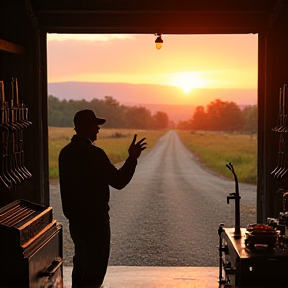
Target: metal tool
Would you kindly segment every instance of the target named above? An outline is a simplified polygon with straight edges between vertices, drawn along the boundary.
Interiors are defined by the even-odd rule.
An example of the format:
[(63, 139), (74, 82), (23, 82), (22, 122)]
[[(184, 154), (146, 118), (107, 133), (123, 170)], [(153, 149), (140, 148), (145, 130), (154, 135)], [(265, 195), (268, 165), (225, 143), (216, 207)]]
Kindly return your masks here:
[(282, 134), (280, 134), (279, 143), (278, 156), (278, 160), (276, 168), (271, 172), (271, 175), (274, 175), (276, 177), (279, 171), (282, 167), (284, 163), (284, 154), (285, 140)]
[(227, 197), (227, 202), (229, 205), (229, 201), (232, 199), (236, 200), (235, 201), (235, 228), (234, 235), (239, 237), (241, 236), (240, 225), (240, 202), (241, 196), (240, 198), (239, 191), (238, 180), (233, 166), (231, 162), (227, 162), (226, 166), (232, 173), (234, 177), (235, 181), (235, 192), (233, 193), (229, 193), (229, 195)]
[[(282, 106), (281, 113), (283, 118), (282, 122), (283, 122), (281, 126), (278, 128), (278, 132), (288, 132), (288, 124), (287, 103), (288, 99), (287, 94), (287, 84), (285, 84), (283, 85), (282, 94)], [(281, 117), (280, 113), (279, 116), (280, 117)]]
[(283, 125), (283, 108), (284, 108), (283, 106), (285, 105), (283, 99), (283, 92), (281, 87), (279, 90), (279, 109), (278, 122), (277, 126), (276, 126), (271, 130), (275, 131), (279, 131), (280, 127), (284, 126)]
[(25, 121), (21, 118), (21, 114), (18, 90), (18, 83), (17, 78), (12, 78), (12, 81), (14, 89), (14, 94), (15, 92), (13, 99), (15, 99), (14, 105), (15, 106), (11, 108), (11, 112), (13, 112), (14, 122), (13, 121), (14, 124), (17, 128), (15, 135), (16, 139), (16, 143), (15, 160), (17, 164), (17, 168), (19, 173), (26, 179), (32, 177), (32, 175), (25, 166), (24, 163), (24, 157), (23, 136), (23, 130), (32, 124), (30, 121)]
[(277, 164), (276, 168), (270, 173), (277, 179), (280, 179), (288, 176), (288, 141), (286, 133), (288, 132), (288, 97), (287, 92), (288, 94), (288, 89), (287, 84), (283, 84), (283, 88), (280, 88), (279, 97), (279, 108), (278, 123), (272, 130), (280, 133), (279, 141), (278, 158)]
[(19, 185), (32, 176), (32, 175), (24, 165), (24, 152), (23, 131), (32, 124), (28, 119), (28, 110), (23, 103), (20, 104), (18, 89), (18, 83), (17, 78), (12, 78), (10, 84), (9, 100), (5, 98), (4, 82), (0, 80), (0, 133), (1, 137), (0, 146), (1, 163), (0, 168), (0, 183), (6, 190), (10, 190), (15, 185)]
[(10, 177), (7, 174), (7, 167), (6, 162), (7, 164), (6, 157), (6, 148), (8, 143), (8, 139), (9, 131), (5, 124), (5, 112), (6, 114), (5, 107), (5, 101), (4, 86), (4, 82), (0, 80), (0, 114), (1, 112), (0, 119), (0, 136), (1, 134), (0, 151), (1, 162), (0, 169), (0, 181), (6, 190), (10, 189), (12, 185)]

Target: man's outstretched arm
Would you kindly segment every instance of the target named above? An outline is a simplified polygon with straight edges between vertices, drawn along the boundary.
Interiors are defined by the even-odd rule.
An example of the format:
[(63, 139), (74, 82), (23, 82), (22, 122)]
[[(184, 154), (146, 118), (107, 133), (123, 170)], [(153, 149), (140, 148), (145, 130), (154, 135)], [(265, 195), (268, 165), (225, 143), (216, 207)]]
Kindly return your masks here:
[(113, 166), (112, 170), (110, 176), (108, 180), (109, 185), (116, 189), (122, 189), (129, 183), (132, 178), (134, 174), (137, 163), (137, 160), (140, 156), (143, 150), (145, 150), (147, 146), (147, 143), (143, 141), (147, 138), (142, 138), (140, 141), (136, 142), (137, 138), (137, 135), (135, 134), (133, 139), (130, 145), (128, 150), (129, 156), (126, 160), (122, 167), (120, 169), (116, 169), (111, 163), (111, 166)]

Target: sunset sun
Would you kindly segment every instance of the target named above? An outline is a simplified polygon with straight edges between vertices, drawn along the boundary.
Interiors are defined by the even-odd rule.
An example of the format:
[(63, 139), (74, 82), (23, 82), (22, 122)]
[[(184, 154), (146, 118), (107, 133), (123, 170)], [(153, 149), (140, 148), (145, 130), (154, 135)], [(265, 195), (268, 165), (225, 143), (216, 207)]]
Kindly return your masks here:
[(184, 72), (182, 73), (177, 73), (173, 74), (171, 81), (171, 84), (174, 86), (180, 87), (184, 92), (188, 93), (192, 90), (196, 88), (202, 88), (206, 86), (207, 86), (207, 82), (208, 81), (192, 72)]

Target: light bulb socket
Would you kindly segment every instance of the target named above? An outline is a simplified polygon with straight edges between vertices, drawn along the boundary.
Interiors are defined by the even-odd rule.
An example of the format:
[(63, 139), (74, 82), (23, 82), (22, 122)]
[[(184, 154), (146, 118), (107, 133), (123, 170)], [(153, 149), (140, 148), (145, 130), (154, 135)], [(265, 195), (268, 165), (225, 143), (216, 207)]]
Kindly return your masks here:
[(156, 49), (160, 50), (162, 48), (163, 40), (161, 34), (154, 34), (158, 36), (155, 41), (156, 45)]
[(162, 45), (163, 41), (161, 37), (161, 33), (160, 36), (158, 33), (159, 36), (156, 38), (155, 43), (158, 44), (156, 43), (161, 43)]

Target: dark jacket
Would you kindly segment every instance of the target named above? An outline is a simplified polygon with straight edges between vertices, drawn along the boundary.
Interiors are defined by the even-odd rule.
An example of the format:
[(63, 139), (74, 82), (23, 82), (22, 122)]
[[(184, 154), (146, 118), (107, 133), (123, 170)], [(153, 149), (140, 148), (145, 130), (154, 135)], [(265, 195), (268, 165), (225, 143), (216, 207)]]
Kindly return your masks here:
[(119, 190), (124, 188), (130, 181), (135, 171), (137, 160), (129, 156), (123, 165), (119, 170), (112, 164), (104, 151), (100, 148), (93, 145), (90, 140), (74, 135), (70, 143), (61, 150), (59, 156), (59, 175), (63, 212), (66, 217), (71, 220), (88, 221), (100, 221), (103, 219), (109, 219), (108, 210), (109, 212), (109, 202), (110, 194), (109, 185)]

